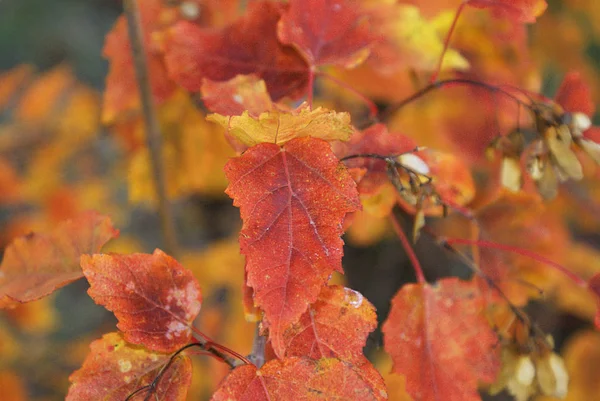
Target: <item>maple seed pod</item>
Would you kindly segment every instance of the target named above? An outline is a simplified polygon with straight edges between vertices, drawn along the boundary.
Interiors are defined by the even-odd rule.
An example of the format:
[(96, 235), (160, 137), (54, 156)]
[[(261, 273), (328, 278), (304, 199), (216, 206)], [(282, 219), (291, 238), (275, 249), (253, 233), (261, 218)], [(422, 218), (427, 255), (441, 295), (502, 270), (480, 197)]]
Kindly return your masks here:
[(591, 119), (585, 114), (580, 112), (570, 114), (570, 126), (573, 137), (578, 138), (582, 136), (585, 131), (589, 129), (592, 125)]
[(405, 166), (415, 172), (419, 174), (426, 175), (430, 173), (430, 168), (423, 159), (413, 153), (406, 153), (399, 156), (398, 155), (398, 159), (399, 163)]
[(563, 124), (557, 127), (549, 127), (545, 133), (545, 140), (549, 150), (550, 150), (555, 165), (561, 169), (565, 176), (577, 180), (581, 180), (583, 177), (583, 171), (580, 163), (575, 154), (571, 149), (572, 139), (571, 132), (568, 127), (569, 126)]
[(590, 140), (584, 139), (579, 139), (578, 142), (578, 146), (591, 158), (598, 164), (600, 164), (600, 144), (597, 143)]
[(511, 157), (505, 157), (502, 159), (501, 170), (501, 183), (503, 187), (513, 192), (518, 192), (521, 188), (523, 183), (520, 163), (518, 159)]
[(553, 396), (559, 398), (563, 398), (566, 396), (568, 385), (568, 375), (563, 361), (561, 357), (554, 353), (551, 353), (536, 361), (536, 368), (538, 384), (541, 390), (544, 395)]
[(518, 382), (524, 386), (528, 386), (532, 385), (536, 372), (535, 367), (529, 356), (522, 355), (518, 360), (517, 364), (515, 377)]

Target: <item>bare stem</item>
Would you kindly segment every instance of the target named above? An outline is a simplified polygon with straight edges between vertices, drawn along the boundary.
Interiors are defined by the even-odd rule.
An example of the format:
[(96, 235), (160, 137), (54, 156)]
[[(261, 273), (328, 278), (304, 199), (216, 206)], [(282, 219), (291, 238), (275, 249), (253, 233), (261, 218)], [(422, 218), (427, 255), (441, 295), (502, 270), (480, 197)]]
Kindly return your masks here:
[(404, 248), (416, 274), (417, 280), (420, 284), (426, 284), (426, 279), (419, 261), (407, 237), (399, 223), (392, 212), (390, 215), (390, 220), (395, 231), (400, 240), (403, 247)]
[(407, 98), (397, 103), (390, 105), (379, 114), (379, 121), (386, 121), (397, 111), (409, 104), (419, 99), (434, 90), (451, 86), (462, 86), (460, 85), (477, 87), (488, 90), (492, 93), (500, 93), (514, 101), (519, 105), (531, 110), (532, 106), (519, 98), (515, 95), (499, 87), (487, 83), (469, 79), (461, 78), (457, 78), (455, 79), (451, 79), (433, 82), (424, 87)]
[(260, 334), (259, 323), (257, 323), (256, 327), (255, 332), (251, 354), (247, 357), (257, 368), (261, 368), (265, 362), (265, 355), (266, 337)]
[(528, 250), (489, 241), (481, 240), (474, 240), (458, 238), (445, 238), (445, 243), (449, 245), (457, 244), (470, 245), (475, 245), (482, 247), (496, 249), (521, 255), (522, 256), (528, 257), (555, 269), (564, 274), (579, 286), (584, 288), (587, 287), (587, 282), (580, 277), (563, 266), (534, 252)]
[(465, 6), (468, 2), (463, 1), (458, 8), (456, 12), (450, 28), (445, 39), (444, 44), (443, 50), (439, 59), (438, 65), (436, 70), (431, 77), (430, 82), (432, 83), (436, 82), (438, 78), (441, 71), (444, 58), (447, 51), (449, 47), (449, 43), (452, 35), (456, 27), (459, 18)]
[(377, 105), (373, 101), (363, 94), (344, 82), (329, 74), (321, 72), (318, 72), (318, 75), (333, 82), (339, 86), (347, 90), (352, 93), (365, 103), (369, 110), (369, 118), (373, 120), (377, 119), (378, 110)]
[(159, 212), (164, 240), (164, 247), (166, 252), (175, 256), (177, 252), (177, 243), (173, 218), (169, 202), (166, 193), (166, 181), (161, 151), (162, 147), (162, 137), (153, 99), (146, 55), (143, 42), (143, 33), (137, 0), (124, 0), (124, 12), (126, 16), (136, 78), (140, 96), (143, 118), (146, 134), (146, 141), (150, 156), (157, 198), (159, 203)]
[(197, 341), (197, 343), (202, 349), (211, 354), (218, 359), (228, 364), (231, 368), (235, 368), (238, 364), (236, 359), (248, 364), (250, 363), (247, 359), (238, 353), (230, 349), (215, 342), (209, 337), (197, 329), (196, 327), (192, 326), (192, 330), (194, 333), (194, 337)]

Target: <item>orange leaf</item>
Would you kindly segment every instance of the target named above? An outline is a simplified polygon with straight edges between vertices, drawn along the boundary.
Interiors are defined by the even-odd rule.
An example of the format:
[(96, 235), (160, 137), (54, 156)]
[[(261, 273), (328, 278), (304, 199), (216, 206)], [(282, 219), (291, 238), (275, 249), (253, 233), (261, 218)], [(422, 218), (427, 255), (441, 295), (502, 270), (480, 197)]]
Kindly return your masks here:
[[(372, 365), (368, 364), (368, 371), (361, 370), (347, 363), (334, 358), (325, 358), (317, 360), (293, 357), (282, 360), (273, 360), (267, 363), (259, 370), (253, 365), (244, 365), (236, 368), (229, 374), (211, 400), (216, 401), (269, 401), (274, 400), (283, 401), (336, 400), (355, 401), (384, 400), (388, 398), (383, 381)], [(375, 382), (372, 378), (373, 374), (378, 378)]]
[(472, 200), (475, 194), (475, 185), (470, 170), (467, 165), (461, 157), (449, 152), (443, 152), (427, 149), (425, 151), (417, 153), (423, 159), (430, 169), (429, 175), (433, 178), (433, 184), (437, 192), (444, 201), (454, 205), (463, 206)]
[(478, 381), (491, 382), (495, 379), (498, 367), (498, 362), (494, 347), (497, 343), (497, 337), (482, 315), (484, 300), (478, 293), (472, 282), (464, 282), (454, 278), (446, 278), (433, 285), (425, 284), (409, 284), (404, 286), (393, 299), (389, 316), (383, 327), (385, 349), (391, 355), (393, 362), (393, 372), (406, 375), (406, 389), (415, 401), (470, 401), (480, 400), (477, 390)]
[(110, 255), (104, 254), (82, 255), (81, 263), (84, 273), (90, 284), (89, 295), (99, 304), (114, 312), (119, 322), (116, 326), (124, 332), (124, 336), (127, 341), (136, 344), (142, 344), (149, 349), (162, 352), (171, 352), (187, 344), (190, 340), (192, 332), (191, 324), (199, 312), (201, 305), (201, 295), (198, 283), (192, 274), (171, 257), (157, 249), (153, 254)]
[[(562, 263), (565, 258), (570, 239), (563, 222), (559, 216), (548, 209), (537, 195), (504, 191), (497, 199), (477, 211), (476, 218), (479, 223), (482, 239), (517, 247), (532, 251), (558, 263)], [(518, 305), (524, 305), (531, 296), (539, 296), (538, 288), (547, 289), (556, 279), (557, 273), (543, 263), (499, 250), (486, 248), (480, 248), (480, 267), (489, 278), (493, 279), (511, 301)], [(533, 283), (536, 287), (527, 286), (526, 283)]]
[(266, 88), (265, 82), (254, 75), (239, 75), (227, 81), (222, 82), (205, 79), (203, 81), (201, 89), (203, 101), (206, 107), (211, 111), (219, 114), (232, 116), (241, 114), (246, 111), (253, 116), (257, 116), (264, 112), (271, 110), (273, 106), (271, 99)]
[(0, 269), (0, 308), (13, 307), (20, 303), (28, 302), (39, 299), (83, 276), (79, 263), (79, 259), (82, 254), (98, 252), (105, 243), (118, 236), (118, 230), (114, 229), (109, 218), (94, 212), (86, 212), (71, 220), (67, 220), (60, 225), (49, 235), (32, 233), (14, 240), (6, 249)]
[(167, 36), (165, 46), (165, 57), (169, 73), (173, 79), (189, 91), (197, 91), (201, 89), (203, 78), (218, 81), (226, 81), (240, 74), (255, 74), (264, 80), (272, 99), (277, 100), (285, 96), (298, 97), (305, 93), (308, 80), (308, 67), (302, 58), (294, 49), (284, 46), (277, 40), (276, 25), (281, 13), (281, 6), (270, 2), (262, 1), (250, 2), (245, 16), (223, 30), (205, 29), (187, 21), (181, 21), (172, 27)]
[(363, 350), (368, 334), (377, 327), (377, 318), (374, 306), (359, 293), (353, 290), (339, 286), (323, 287), (317, 301), (309, 307), (308, 311), (301, 317), (299, 322), (295, 324), (284, 333), (284, 341), (286, 345), (286, 356), (307, 356), (313, 359), (336, 357), (344, 361), (352, 362), (363, 357)]
[(3, 401), (26, 401), (27, 399), (25, 385), (23, 381), (19, 376), (14, 373), (10, 371), (4, 370), (0, 370), (0, 396)]
[(366, 16), (357, 9), (357, 3), (346, 0), (291, 0), (288, 10), (284, 12), (278, 25), (278, 36), (282, 43), (295, 46), (303, 55), (311, 66), (335, 64), (351, 68), (363, 62), (369, 54), (370, 46), (373, 41)]
[(327, 142), (309, 137), (293, 139), (281, 147), (274, 144), (264, 143), (252, 147), (241, 156), (227, 163), (225, 170), (230, 183), (226, 191), (234, 200), (234, 205), (238, 206), (244, 223), (239, 237), (242, 254), (246, 255), (247, 284), (254, 289), (255, 304), (264, 310), (266, 323), (270, 330), (270, 337), (275, 351), (281, 358), (284, 354), (283, 333), (290, 324), (295, 323), (317, 297), (332, 271), (341, 271), (341, 258), (343, 253), (342, 224), (345, 215), (360, 208), (356, 185), (347, 171), (333, 154)]
[[(135, 391), (151, 383), (156, 377), (160, 370), (168, 361), (169, 355), (155, 353), (127, 343), (119, 333), (110, 333), (91, 343), (91, 350), (80, 369), (72, 374), (69, 379), (72, 383), (65, 401), (97, 400), (108, 401), (122, 401)], [(166, 401), (185, 401), (188, 389), (191, 383), (192, 367), (190, 359), (186, 356), (179, 356), (173, 362), (160, 379), (155, 391), (158, 399)], [(145, 399), (147, 392), (142, 392), (131, 400), (139, 401)]]
[(545, 0), (467, 0), (466, 2), (470, 5), (479, 8), (489, 8), (499, 15), (505, 15), (514, 20), (520, 22), (532, 23), (547, 9), (547, 4)]

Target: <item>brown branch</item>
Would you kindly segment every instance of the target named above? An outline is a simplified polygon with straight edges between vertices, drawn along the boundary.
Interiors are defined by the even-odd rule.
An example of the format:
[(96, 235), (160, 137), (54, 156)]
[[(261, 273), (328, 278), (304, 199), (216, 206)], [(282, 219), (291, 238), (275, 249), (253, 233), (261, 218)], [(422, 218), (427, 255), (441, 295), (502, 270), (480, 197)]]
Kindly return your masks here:
[(146, 55), (143, 42), (143, 33), (137, 0), (124, 0), (124, 11), (127, 21), (129, 39), (131, 44), (134, 68), (141, 101), (142, 112), (146, 135), (146, 141), (150, 156), (155, 185), (156, 193), (159, 205), (159, 212), (164, 240), (164, 247), (166, 252), (176, 257), (177, 251), (177, 242), (173, 216), (166, 193), (166, 181), (161, 150), (162, 146), (162, 137), (153, 99)]

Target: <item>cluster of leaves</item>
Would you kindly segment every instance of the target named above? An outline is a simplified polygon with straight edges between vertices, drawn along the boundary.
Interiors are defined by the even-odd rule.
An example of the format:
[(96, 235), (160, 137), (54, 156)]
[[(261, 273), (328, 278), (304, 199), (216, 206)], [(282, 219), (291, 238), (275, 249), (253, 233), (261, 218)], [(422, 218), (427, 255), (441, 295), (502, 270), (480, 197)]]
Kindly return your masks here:
[[(560, 305), (600, 325), (600, 314), (594, 306), (600, 296), (600, 272), (596, 250), (571, 240), (565, 216), (582, 227), (596, 228), (578, 208), (597, 199), (593, 185), (599, 178), (600, 133), (591, 123), (594, 111), (592, 92), (579, 73), (568, 74), (552, 100), (539, 94), (539, 74), (527, 44), (526, 23), (534, 23), (547, 7), (544, 0), (464, 0), (460, 1), (306, 0), (241, 2), (236, 0), (146, 0), (138, 5), (152, 98), (164, 133), (162, 153), (169, 196), (224, 192), (232, 198), (244, 222), (237, 241), (245, 262), (209, 257), (182, 263), (158, 249), (152, 253), (99, 253), (105, 243), (119, 234), (108, 218), (92, 211), (74, 215), (48, 234), (32, 234), (16, 239), (6, 248), (0, 271), (0, 308), (9, 308), (38, 299), (85, 275), (92, 300), (114, 313), (119, 330), (94, 341), (82, 367), (71, 375), (67, 400), (185, 399), (193, 383), (192, 354), (210, 355), (227, 369), (223, 380), (210, 391), (212, 400), (480, 400), (480, 389), (495, 393), (505, 389), (521, 401), (537, 393), (564, 398), (567, 391), (567, 369), (590, 355), (571, 356), (566, 365), (554, 351), (553, 341), (521, 309), (531, 300), (550, 293)], [(140, 98), (127, 19), (123, 15), (106, 38), (104, 54), (111, 63), (100, 117), (118, 139), (129, 160), (129, 198), (133, 203), (156, 200), (150, 156), (146, 146)], [(360, 293), (341, 285), (344, 232), (351, 241), (367, 246), (394, 232), (413, 266), (417, 282), (403, 285), (391, 301), (391, 309), (382, 326), (385, 353), (392, 359), (391, 375), (384, 356), (362, 354), (368, 336), (378, 325), (374, 306)], [(230, 340), (225, 346), (205, 334), (214, 325), (225, 331), (249, 330), (218, 316), (196, 318), (218, 281), (228, 281), (247, 320), (258, 323), (249, 357)], [(473, 272), (470, 279), (432, 277), (412, 248), (427, 235)], [(57, 121), (57, 149), (80, 147), (97, 123)], [(17, 172), (0, 164), (0, 201), (19, 199)], [(28, 74), (19, 68), (0, 79), (0, 106)], [(59, 93), (65, 85), (55, 78), (35, 89)], [(42, 124), (51, 110), (21, 116), (24, 121)], [(597, 335), (588, 333), (577, 340), (587, 347), (599, 344)], [(400, 215), (414, 216), (410, 236), (399, 221)], [(576, 387), (572, 378), (571, 393), (584, 398), (589, 383)], [(225, 244), (218, 254), (237, 254), (237, 245)], [(73, 127), (86, 131), (63, 142)], [(73, 95), (72, 108), (85, 104)]]

